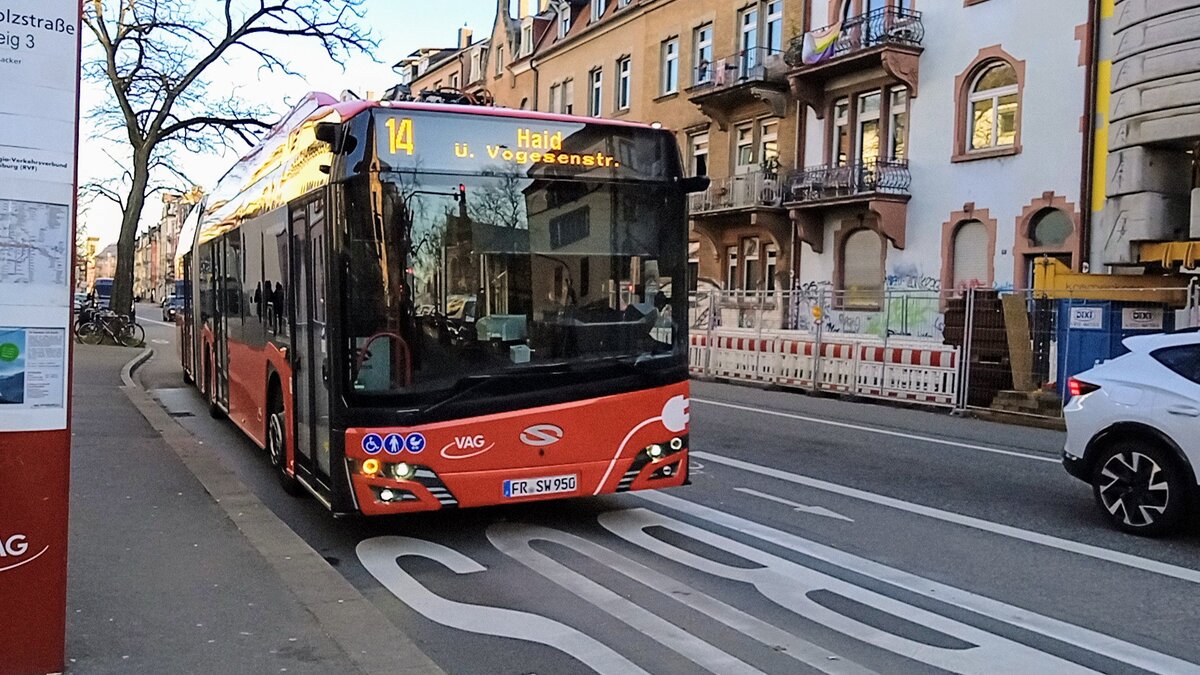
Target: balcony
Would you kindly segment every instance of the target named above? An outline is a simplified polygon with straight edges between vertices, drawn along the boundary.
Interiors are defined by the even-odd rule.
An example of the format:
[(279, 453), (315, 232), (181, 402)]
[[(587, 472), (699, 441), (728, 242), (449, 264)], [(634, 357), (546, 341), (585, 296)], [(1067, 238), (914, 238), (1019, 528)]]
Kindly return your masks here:
[(851, 164), (834, 166), (828, 165), (811, 167), (791, 172), (783, 183), (783, 202), (799, 229), (801, 237), (819, 252), (823, 244), (823, 213), (835, 208), (864, 207), (877, 218), (880, 232), (893, 241), (897, 248), (904, 248), (907, 210), (907, 203), (910, 199), (911, 174), (906, 160), (889, 160), (876, 159)]
[(713, 179), (707, 191), (689, 196), (689, 206), (692, 216), (696, 218), (715, 215), (724, 212), (738, 212), (759, 209), (780, 209), (782, 205), (781, 180), (777, 174), (767, 174), (763, 172), (753, 172), (721, 179)]
[(825, 86), (833, 78), (878, 67), (896, 81), (907, 85), (913, 98), (917, 98), (919, 79), (919, 58), (922, 53), (925, 34), (920, 12), (892, 7), (887, 7), (809, 32), (794, 39), (784, 58), (790, 67), (789, 80), (793, 95), (814, 109), (820, 118), (825, 114)]
[(770, 106), (775, 117), (784, 117), (787, 113), (787, 77), (788, 69), (783, 53), (761, 47), (742, 51), (711, 63), (701, 63), (695, 72), (695, 84), (687, 90), (691, 101), (698, 106), (705, 115), (713, 119), (723, 131), (729, 128), (729, 116), (733, 111), (747, 103), (761, 101)]

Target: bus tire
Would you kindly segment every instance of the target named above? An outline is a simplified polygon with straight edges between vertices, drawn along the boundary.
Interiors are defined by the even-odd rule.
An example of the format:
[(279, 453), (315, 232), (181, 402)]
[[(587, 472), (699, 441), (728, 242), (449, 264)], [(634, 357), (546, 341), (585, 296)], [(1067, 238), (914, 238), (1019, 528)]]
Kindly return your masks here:
[(285, 493), (294, 497), (304, 496), (306, 492), (303, 486), (297, 478), (287, 473), (287, 434), (286, 413), (284, 409), (281, 392), (277, 380), (272, 380), (268, 397), (267, 436), (267, 449), (270, 461), (282, 488)]
[(182, 372), (182, 379), (185, 385), (189, 385), (189, 386), (194, 384), (194, 378), (188, 370), (184, 369)]
[(216, 393), (216, 375), (211, 359), (206, 362), (211, 366), (207, 368), (206, 394), (208, 401), (208, 411), (211, 418), (219, 420), (223, 419), (227, 416), (218, 403)]

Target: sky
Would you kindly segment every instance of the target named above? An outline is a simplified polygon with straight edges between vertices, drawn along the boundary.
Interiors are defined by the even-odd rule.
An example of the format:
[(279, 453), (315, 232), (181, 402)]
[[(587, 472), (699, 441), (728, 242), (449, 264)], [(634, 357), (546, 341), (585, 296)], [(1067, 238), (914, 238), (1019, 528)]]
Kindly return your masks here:
[[(349, 60), (344, 70), (330, 59), (315, 41), (295, 40), (289, 46), (286, 60), (294, 71), (305, 74), (303, 79), (258, 72), (255, 67), (223, 67), (209, 78), (214, 82), (224, 82), (245, 99), (270, 106), (280, 116), (308, 91), (323, 91), (336, 97), (348, 89), (364, 96), (368, 91), (380, 93), (397, 83), (397, 78), (390, 66), (417, 48), (455, 46), (458, 29), (464, 25), (472, 29), (477, 40), (490, 34), (495, 14), (496, 0), (365, 0), (366, 17), (364, 23), (380, 43), (374, 54), (378, 64), (365, 55)], [(80, 184), (121, 171), (106, 152), (103, 144), (88, 141), (86, 112), (109, 95), (102, 84), (86, 82), (82, 85), (81, 102), (84, 118), (81, 122)], [(98, 199), (82, 209), (80, 220), (88, 235), (100, 238), (100, 247), (116, 242), (120, 225), (120, 209), (108, 202)], [(192, 180), (209, 189), (247, 147), (242, 146), (222, 157), (191, 156), (184, 159), (180, 167)], [(148, 200), (143, 215), (143, 227), (158, 220), (162, 201), (155, 195)], [(85, 30), (83, 34), (86, 46), (90, 33)]]

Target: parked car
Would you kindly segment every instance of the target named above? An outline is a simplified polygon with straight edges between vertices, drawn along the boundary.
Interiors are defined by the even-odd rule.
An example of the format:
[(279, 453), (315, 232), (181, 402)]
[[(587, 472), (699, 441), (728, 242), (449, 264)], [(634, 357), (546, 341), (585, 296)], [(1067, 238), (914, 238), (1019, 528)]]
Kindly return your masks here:
[(181, 298), (172, 294), (162, 308), (162, 321), (174, 321), (176, 315), (182, 307), (182, 298)]
[(1200, 463), (1200, 332), (1193, 329), (1171, 333), (1131, 337), (1122, 342), (1131, 352), (1105, 362), (1068, 380), (1069, 400), (1064, 409), (1068, 432), (1062, 463), (1071, 475), (1091, 484), (1098, 508), (1111, 524), (1122, 531), (1150, 536), (1167, 533), (1177, 526), (1190, 511), (1200, 493), (1195, 469)]
[(87, 293), (74, 293), (74, 308), (77, 312), (82, 309), (87, 304), (89, 299)]

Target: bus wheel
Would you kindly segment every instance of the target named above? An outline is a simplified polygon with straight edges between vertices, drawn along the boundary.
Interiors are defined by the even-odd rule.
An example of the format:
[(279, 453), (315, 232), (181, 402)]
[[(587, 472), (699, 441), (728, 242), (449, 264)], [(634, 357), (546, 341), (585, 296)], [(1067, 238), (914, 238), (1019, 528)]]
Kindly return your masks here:
[(194, 378), (190, 372), (185, 369), (183, 371), (182, 377), (184, 384), (189, 385), (194, 385)]
[(283, 407), (282, 400), (276, 388), (272, 387), (269, 406), (267, 442), (270, 461), (275, 471), (281, 486), (286, 493), (292, 496), (302, 496), (305, 492), (299, 481), (294, 476), (287, 474), (286, 461), (287, 436), (286, 425), (286, 414)]
[(206, 389), (205, 393), (208, 400), (208, 410), (211, 418), (220, 420), (224, 418), (225, 414), (221, 409), (217, 400), (216, 385), (216, 380), (217, 376), (210, 357), (211, 353), (206, 351), (206, 364), (208, 364), (206, 382)]

